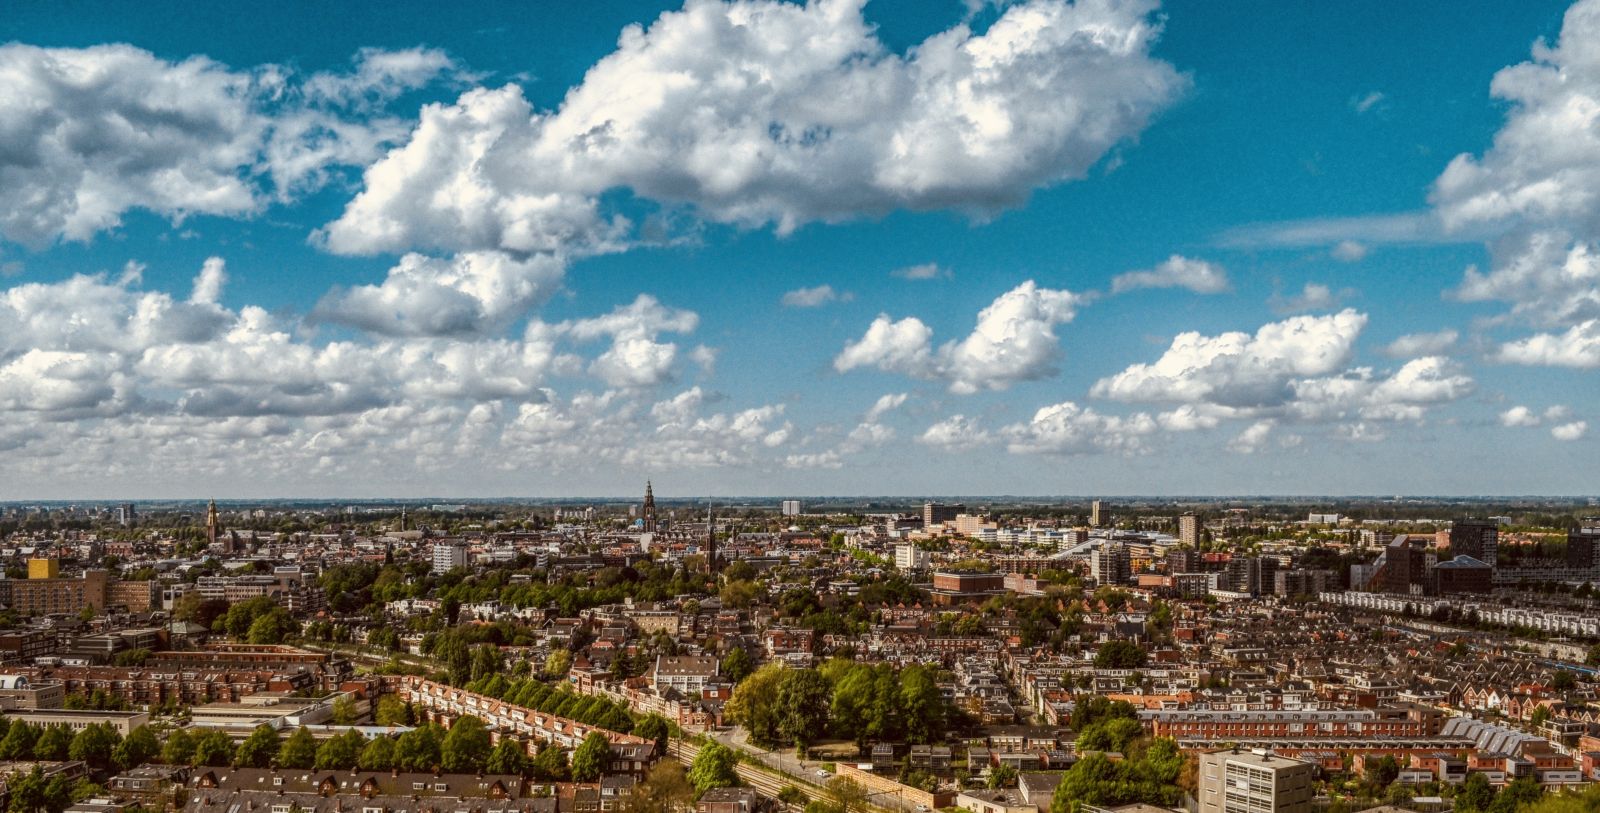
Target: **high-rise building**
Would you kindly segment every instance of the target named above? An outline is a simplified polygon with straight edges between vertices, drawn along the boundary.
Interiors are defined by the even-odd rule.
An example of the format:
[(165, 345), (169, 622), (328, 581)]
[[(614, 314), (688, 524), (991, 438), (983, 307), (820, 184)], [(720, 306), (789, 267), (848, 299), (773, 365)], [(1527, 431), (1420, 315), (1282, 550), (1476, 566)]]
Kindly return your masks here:
[(783, 500), (781, 503), (781, 514), (784, 516), (799, 516), (802, 512), (802, 505), (800, 500)]
[(1311, 813), (1313, 790), (1312, 784), (1316, 769), (1312, 763), (1270, 754), (1232, 749), (1203, 754), (1199, 760), (1199, 813)]
[(1120, 544), (1107, 544), (1096, 551), (1091, 559), (1091, 575), (1098, 585), (1125, 584), (1131, 577), (1131, 557), (1127, 548)]
[(1497, 566), (1496, 560), (1498, 536), (1498, 525), (1495, 521), (1461, 519), (1453, 522), (1449, 532), (1449, 552), (1452, 557), (1465, 555), (1487, 564), (1492, 568)]
[(431, 554), (432, 570), (436, 573), (444, 573), (458, 567), (465, 567), (468, 563), (468, 548), (464, 542), (456, 541), (445, 541), (433, 544)]
[(910, 544), (896, 545), (895, 552), (895, 565), (897, 570), (904, 571), (920, 570), (927, 569), (931, 564), (931, 554)]
[(954, 520), (957, 516), (965, 512), (965, 506), (960, 504), (947, 504), (928, 502), (923, 505), (923, 523), (925, 529), (930, 529), (945, 522)]
[(1193, 514), (1184, 514), (1178, 519), (1179, 540), (1181, 544), (1194, 548), (1198, 546), (1200, 538), (1199, 533), (1200, 524), (1197, 516)]
[(1567, 567), (1575, 569), (1600, 570), (1600, 527), (1588, 527), (1581, 530), (1570, 531), (1567, 538), (1566, 557)]
[(136, 520), (136, 509), (134, 503), (123, 503), (118, 506), (117, 511), (117, 520), (120, 526), (130, 526), (134, 524)]
[(1110, 517), (1108, 507), (1103, 505), (1102, 500), (1094, 500), (1091, 504), (1089, 523), (1092, 527), (1099, 527), (1103, 524), (1108, 524)]
[(218, 541), (218, 536), (222, 529), (220, 524), (217, 507), (215, 501), (211, 500), (208, 504), (206, 522), (207, 539), (209, 545), (215, 545)]

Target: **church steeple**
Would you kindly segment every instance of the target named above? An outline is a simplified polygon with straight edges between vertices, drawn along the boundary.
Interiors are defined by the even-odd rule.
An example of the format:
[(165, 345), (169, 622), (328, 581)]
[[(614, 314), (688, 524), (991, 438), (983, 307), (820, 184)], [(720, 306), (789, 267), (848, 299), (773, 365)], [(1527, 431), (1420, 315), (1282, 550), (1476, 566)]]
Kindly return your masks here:
[(214, 498), (208, 504), (206, 522), (207, 537), (209, 545), (215, 545), (221, 530), (217, 507)]
[(648, 479), (642, 511), (642, 517), (644, 524), (644, 531), (653, 533), (658, 530), (657, 525), (655, 500), (653, 494), (653, 485)]

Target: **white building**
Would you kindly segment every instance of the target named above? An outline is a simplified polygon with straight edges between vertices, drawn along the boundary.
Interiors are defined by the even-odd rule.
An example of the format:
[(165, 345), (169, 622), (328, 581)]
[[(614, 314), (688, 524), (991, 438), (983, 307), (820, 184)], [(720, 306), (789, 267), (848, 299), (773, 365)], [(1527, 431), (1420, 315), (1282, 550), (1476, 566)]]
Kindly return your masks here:
[(931, 553), (910, 544), (903, 544), (895, 546), (895, 567), (900, 571), (923, 570), (931, 567)]
[(435, 544), (432, 548), (432, 570), (436, 573), (443, 573), (458, 567), (465, 567), (468, 563), (468, 550), (466, 544), (461, 542), (442, 542)]
[(802, 512), (802, 505), (800, 500), (794, 500), (783, 500), (781, 503), (781, 512), (783, 516), (799, 516)]

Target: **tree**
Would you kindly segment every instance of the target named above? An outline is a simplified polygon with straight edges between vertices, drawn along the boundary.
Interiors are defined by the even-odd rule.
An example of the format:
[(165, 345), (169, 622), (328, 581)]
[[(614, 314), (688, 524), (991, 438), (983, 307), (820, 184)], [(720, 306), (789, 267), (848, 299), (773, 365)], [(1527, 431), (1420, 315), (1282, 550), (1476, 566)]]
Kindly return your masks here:
[(315, 766), (318, 744), (308, 728), (300, 727), (283, 742), (278, 753), (278, 764), (283, 767), (297, 769), (309, 769)]
[(1120, 717), (1096, 722), (1083, 729), (1076, 740), (1076, 748), (1081, 752), (1095, 751), (1114, 752), (1123, 752), (1131, 742), (1142, 734), (1142, 727), (1138, 720)]
[(379, 736), (367, 744), (360, 753), (358, 760), (358, 765), (362, 770), (379, 771), (389, 770), (396, 767), (396, 745), (395, 740), (387, 736)]
[(409, 705), (396, 696), (392, 695), (386, 695), (378, 700), (374, 714), (375, 724), (382, 726), (409, 726), (412, 722), (412, 714)]
[(760, 744), (771, 745), (778, 744), (781, 736), (778, 731), (779, 713), (777, 707), (777, 690), (784, 679), (786, 670), (781, 663), (773, 662), (758, 669), (737, 686), (725, 708), (726, 715), (749, 731), (751, 739)]
[(40, 735), (38, 729), (24, 721), (18, 721), (11, 724), (3, 740), (0, 740), (0, 758), (8, 760), (27, 760), (32, 756), (35, 742)]
[(46, 726), (32, 745), (32, 754), (35, 759), (45, 761), (61, 761), (68, 758), (68, 751), (74, 736), (69, 729), (64, 726)]
[(929, 669), (919, 666), (910, 666), (900, 671), (900, 705), (908, 739), (914, 743), (923, 744), (942, 739), (946, 725), (945, 701)]
[(736, 646), (725, 655), (720, 664), (720, 672), (736, 685), (754, 671), (754, 664), (749, 654), (744, 648)]
[(298, 625), (288, 613), (280, 608), (274, 607), (272, 610), (255, 618), (248, 627), (247, 637), (250, 644), (281, 644), (284, 639), (298, 631)]
[(258, 768), (269, 767), (278, 756), (281, 743), (278, 732), (272, 727), (265, 724), (256, 727), (248, 737), (241, 742), (235, 752), (233, 763), (235, 767)]
[(533, 760), (533, 771), (536, 778), (547, 781), (565, 781), (569, 774), (567, 759), (565, 751), (557, 745), (551, 743), (542, 748)]
[(397, 740), (395, 756), (397, 765), (403, 770), (412, 771), (430, 771), (440, 764), (440, 751), (441, 729), (437, 724), (429, 723), (402, 734)]
[(572, 654), (569, 650), (560, 648), (553, 648), (547, 657), (543, 669), (544, 676), (548, 679), (560, 679), (565, 678), (571, 666), (572, 660)]
[(778, 734), (801, 750), (826, 730), (831, 699), (831, 688), (826, 679), (814, 669), (790, 669), (779, 685), (775, 701), (778, 708)]
[(1490, 783), (1487, 776), (1480, 772), (1475, 771), (1468, 774), (1465, 781), (1455, 797), (1455, 808), (1462, 813), (1481, 813), (1488, 810), (1496, 795), (1496, 790)]
[(318, 748), (314, 765), (317, 770), (347, 770), (357, 767), (360, 755), (365, 745), (365, 740), (361, 733), (353, 729), (349, 729), (345, 733), (328, 739)]
[(1556, 691), (1565, 694), (1573, 691), (1576, 687), (1576, 680), (1574, 675), (1571, 671), (1562, 669), (1556, 672), (1552, 679), (1551, 687)]
[(1113, 640), (1101, 645), (1096, 652), (1093, 663), (1097, 669), (1141, 669), (1147, 664), (1148, 656), (1144, 649), (1128, 640)]
[(455, 721), (442, 741), (440, 749), (442, 768), (448, 772), (474, 773), (482, 769), (490, 751), (490, 736), (481, 719), (471, 715), (464, 715)]
[(334, 700), (332, 711), (332, 721), (334, 725), (348, 726), (354, 724), (358, 716), (356, 701), (352, 694), (344, 693)]
[(112, 766), (112, 754), (121, 741), (121, 736), (110, 723), (88, 725), (78, 731), (69, 748), (69, 757), (74, 760), (83, 761), (96, 770), (104, 770)]
[(487, 772), (493, 774), (527, 775), (531, 768), (531, 763), (519, 741), (506, 736), (499, 742), (490, 753), (485, 766)]
[(579, 782), (595, 782), (604, 772), (609, 763), (611, 753), (609, 740), (604, 733), (594, 732), (586, 737), (572, 754), (571, 769), (573, 780)]
[(233, 757), (235, 749), (231, 739), (226, 733), (216, 730), (211, 730), (202, 733), (195, 738), (192, 751), (191, 763), (198, 766), (222, 766), (228, 764)]
[(718, 787), (730, 787), (739, 783), (735, 769), (736, 755), (731, 749), (717, 742), (711, 742), (701, 748), (694, 759), (688, 773), (688, 780), (699, 792)]
[(867, 790), (861, 785), (853, 780), (846, 777), (835, 776), (828, 781), (825, 787), (826, 794), (832, 803), (832, 810), (836, 813), (857, 813), (865, 808), (867, 796)]
[(657, 762), (646, 777), (645, 781), (634, 787), (624, 799), (621, 813), (676, 813), (691, 806), (695, 799), (696, 789), (688, 780), (682, 765), (675, 760), (664, 759)]
[(1015, 767), (1006, 764), (1002, 764), (991, 769), (986, 784), (991, 789), (1007, 788), (1016, 786), (1018, 773)]
[(631, 734), (654, 742), (658, 753), (664, 753), (671, 730), (671, 726), (665, 718), (658, 714), (651, 713), (639, 720), (635, 725)]
[(148, 725), (142, 725), (132, 730), (113, 751), (113, 760), (120, 769), (125, 770), (139, 766), (155, 757), (161, 750), (161, 746), (155, 734)]
[(171, 732), (163, 745), (161, 753), (163, 761), (170, 765), (184, 765), (189, 764), (194, 754), (195, 744), (193, 739), (186, 729), (179, 728)]

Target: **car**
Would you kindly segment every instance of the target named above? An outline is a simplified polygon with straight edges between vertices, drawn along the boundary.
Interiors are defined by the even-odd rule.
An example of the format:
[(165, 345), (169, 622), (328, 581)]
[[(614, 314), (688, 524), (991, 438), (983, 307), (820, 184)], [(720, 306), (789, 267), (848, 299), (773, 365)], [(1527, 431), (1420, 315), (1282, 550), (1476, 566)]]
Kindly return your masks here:
[(919, 813), (927, 813), (929, 810), (928, 806), (923, 804), (919, 804), (915, 807)]
[(820, 777), (827, 777), (832, 776), (827, 770), (823, 769), (818, 769), (815, 774)]

